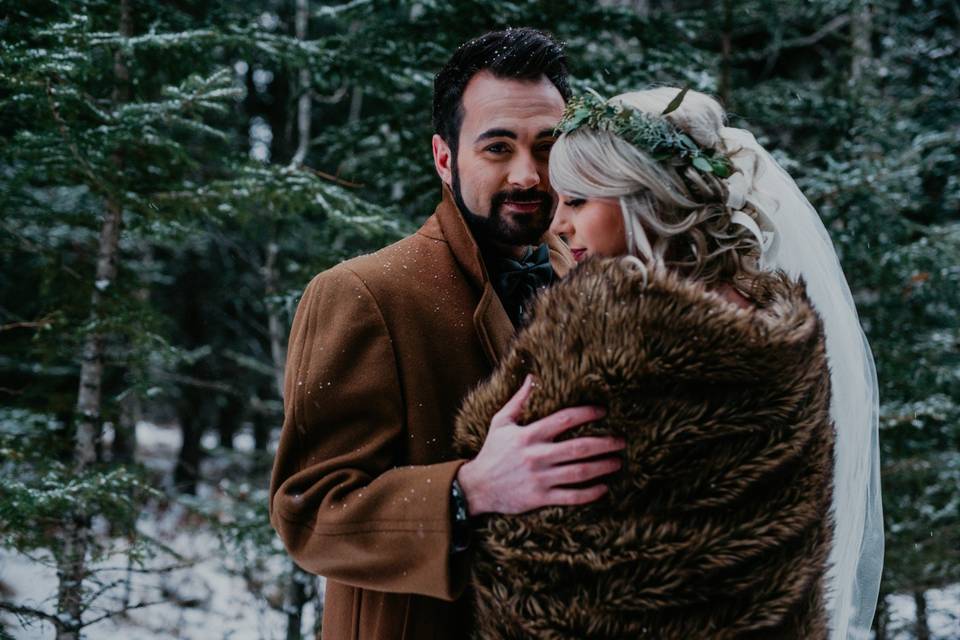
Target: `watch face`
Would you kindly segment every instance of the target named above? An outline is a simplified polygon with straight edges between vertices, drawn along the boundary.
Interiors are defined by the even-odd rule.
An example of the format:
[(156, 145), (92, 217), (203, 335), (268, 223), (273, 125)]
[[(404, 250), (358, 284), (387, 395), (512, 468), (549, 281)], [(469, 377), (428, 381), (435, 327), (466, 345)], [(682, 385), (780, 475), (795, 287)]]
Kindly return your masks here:
[(468, 524), (469, 518), (466, 500), (458, 481), (455, 478), (451, 485), (451, 501), (453, 520), (451, 547), (451, 552), (456, 553), (461, 552), (469, 548), (471, 533)]

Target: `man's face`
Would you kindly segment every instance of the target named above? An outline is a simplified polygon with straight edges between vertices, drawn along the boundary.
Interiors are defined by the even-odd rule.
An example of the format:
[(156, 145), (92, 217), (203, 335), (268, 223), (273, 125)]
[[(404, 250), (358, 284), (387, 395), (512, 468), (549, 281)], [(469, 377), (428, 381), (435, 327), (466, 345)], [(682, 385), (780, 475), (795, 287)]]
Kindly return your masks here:
[(475, 75), (467, 85), (462, 99), (464, 115), (459, 137), (456, 158), (449, 158), (449, 164), (444, 166), (438, 154), (438, 135), (434, 141), (434, 152), (439, 174), (451, 188), (461, 212), (481, 239), (509, 247), (519, 247), (536, 243), (550, 225), (554, 208), (554, 198), (550, 189), (548, 168), (549, 152), (554, 140), (554, 128), (562, 116), (565, 104), (558, 90), (545, 76), (536, 82), (497, 78), (486, 70)]

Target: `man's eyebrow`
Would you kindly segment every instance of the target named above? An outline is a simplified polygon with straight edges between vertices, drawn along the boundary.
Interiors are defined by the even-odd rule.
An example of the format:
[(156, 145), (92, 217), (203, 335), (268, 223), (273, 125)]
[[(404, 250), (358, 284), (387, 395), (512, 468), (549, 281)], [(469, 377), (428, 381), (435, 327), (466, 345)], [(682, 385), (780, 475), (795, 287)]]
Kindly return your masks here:
[(484, 131), (476, 138), (475, 142), (479, 142), (483, 140), (491, 138), (504, 137), (516, 140), (517, 138), (517, 134), (511, 130), (499, 128), (495, 128)]
[[(476, 138), (475, 142), (479, 142), (491, 138), (504, 137), (515, 140), (518, 138), (517, 134), (511, 130), (499, 128), (494, 128), (483, 132)], [(555, 128), (546, 128), (537, 133), (536, 139), (555, 137)]]

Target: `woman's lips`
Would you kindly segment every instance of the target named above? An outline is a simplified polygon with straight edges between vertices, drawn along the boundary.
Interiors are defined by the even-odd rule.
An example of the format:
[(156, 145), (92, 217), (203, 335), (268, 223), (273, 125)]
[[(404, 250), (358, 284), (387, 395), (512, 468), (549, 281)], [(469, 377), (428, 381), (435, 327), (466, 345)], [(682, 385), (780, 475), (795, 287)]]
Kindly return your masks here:
[(586, 256), (587, 249), (583, 248), (570, 248), (571, 251), (575, 260), (578, 262), (582, 261)]

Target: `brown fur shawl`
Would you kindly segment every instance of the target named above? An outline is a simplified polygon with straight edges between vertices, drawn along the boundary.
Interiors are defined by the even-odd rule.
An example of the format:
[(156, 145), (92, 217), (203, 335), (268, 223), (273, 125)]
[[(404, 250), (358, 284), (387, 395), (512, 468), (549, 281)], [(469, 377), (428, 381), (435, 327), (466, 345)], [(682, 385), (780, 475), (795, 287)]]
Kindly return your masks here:
[(571, 435), (614, 433), (627, 438), (624, 469), (607, 480), (611, 491), (597, 503), (581, 507), (551, 507), (516, 516), (492, 515), (478, 518), (474, 535), (473, 587), (479, 639), (759, 638), (826, 638), (823, 581), (833, 526), (829, 514), (832, 486), (833, 428), (829, 416), (829, 378), (821, 323), (806, 296), (804, 284), (771, 276), (764, 303), (756, 310), (741, 310), (688, 279), (662, 272), (647, 275), (623, 260), (587, 261), (536, 301), (531, 323), (519, 334), (495, 374), (466, 398), (456, 425), (456, 445), (461, 456), (472, 457), (479, 451), (491, 418), (519, 386), (528, 371), (540, 379), (526, 406), (521, 425), (567, 406), (596, 403), (609, 408), (605, 420), (576, 429)]

